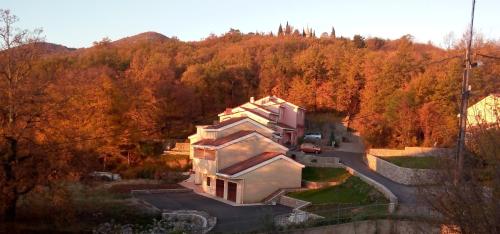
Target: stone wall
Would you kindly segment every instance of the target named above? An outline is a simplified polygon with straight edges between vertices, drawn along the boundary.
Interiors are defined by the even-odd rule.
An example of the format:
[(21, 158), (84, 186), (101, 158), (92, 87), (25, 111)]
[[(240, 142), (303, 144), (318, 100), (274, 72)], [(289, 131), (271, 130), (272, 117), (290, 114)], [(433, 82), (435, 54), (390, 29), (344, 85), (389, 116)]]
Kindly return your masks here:
[(215, 226), (217, 222), (217, 218), (213, 216), (210, 216), (207, 212), (194, 210), (177, 210), (169, 212), (162, 212), (162, 219), (174, 224), (175, 227), (182, 226), (189, 227), (185, 229), (181, 229), (181, 233), (207, 233), (211, 231)]
[(398, 183), (406, 185), (411, 185), (432, 184), (434, 180), (438, 175), (438, 173), (436, 170), (428, 169), (416, 169), (400, 167), (396, 165), (371, 154), (366, 154), (365, 161), (368, 166), (371, 170), (375, 171), (383, 176), (388, 178)]
[(454, 154), (454, 149), (448, 148), (443, 148), (423, 147), (406, 147), (403, 149), (386, 149), (382, 148), (376, 149), (369, 149), (368, 154), (374, 155), (382, 157), (387, 157), (408, 156), (422, 157), (429, 156), (450, 156)]

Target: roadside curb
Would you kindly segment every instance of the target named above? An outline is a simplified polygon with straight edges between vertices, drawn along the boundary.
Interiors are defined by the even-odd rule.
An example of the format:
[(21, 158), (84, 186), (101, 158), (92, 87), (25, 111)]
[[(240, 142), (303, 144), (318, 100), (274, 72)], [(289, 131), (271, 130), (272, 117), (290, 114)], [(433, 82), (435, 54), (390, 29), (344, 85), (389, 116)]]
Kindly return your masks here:
[(383, 194), (390, 202), (389, 208), (388, 209), (389, 213), (394, 213), (398, 204), (398, 199), (391, 190), (386, 187), (382, 184), (365, 175), (358, 171), (346, 165), (342, 164), (341, 164), (349, 173), (360, 178), (362, 180), (372, 186)]
[(191, 189), (185, 188), (182, 188), (178, 189), (154, 189), (136, 190), (131, 190), (130, 192), (132, 195), (137, 194), (153, 194), (172, 193), (181, 193), (190, 192), (194, 191)]
[(135, 201), (138, 203), (151, 209), (161, 213), (162, 211), (162, 210), (148, 202), (144, 201), (145, 200), (139, 199), (134, 197)]

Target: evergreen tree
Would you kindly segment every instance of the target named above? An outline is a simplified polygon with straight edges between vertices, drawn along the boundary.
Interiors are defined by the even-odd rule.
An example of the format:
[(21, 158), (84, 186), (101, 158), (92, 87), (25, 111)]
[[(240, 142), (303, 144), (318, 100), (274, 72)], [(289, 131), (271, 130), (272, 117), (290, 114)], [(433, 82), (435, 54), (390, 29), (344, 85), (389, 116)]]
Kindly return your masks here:
[(302, 33), (302, 37), (306, 37), (306, 34), (304, 29), (303, 27)]
[(359, 35), (354, 35), (353, 40), (352, 40), (358, 49), (359, 48), (365, 48), (366, 46), (365, 40), (364, 37), (363, 37)]
[(292, 29), (290, 25), (289, 25), (287, 21), (285, 29), (285, 35), (291, 35), (292, 31)]
[(335, 38), (336, 38), (335, 30), (333, 26), (332, 25), (332, 30), (330, 36), (330, 37)]
[(283, 29), (281, 23), (279, 26), (278, 32), (278, 36), (283, 36)]

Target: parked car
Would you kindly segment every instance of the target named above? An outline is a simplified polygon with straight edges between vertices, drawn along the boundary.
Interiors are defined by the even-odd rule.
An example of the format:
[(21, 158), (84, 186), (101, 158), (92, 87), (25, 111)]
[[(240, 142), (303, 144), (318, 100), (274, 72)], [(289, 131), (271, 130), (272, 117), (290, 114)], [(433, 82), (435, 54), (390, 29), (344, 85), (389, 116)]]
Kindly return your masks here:
[(300, 150), (304, 152), (305, 153), (313, 153), (317, 154), (321, 153), (321, 147), (311, 143), (304, 143), (300, 146)]
[(322, 134), (320, 133), (308, 133), (304, 135), (304, 139), (306, 139), (321, 140), (322, 138)]
[(122, 179), (120, 175), (115, 173), (107, 172), (93, 171), (95, 172), (90, 173), (89, 176), (95, 179), (106, 181), (115, 181), (120, 180)]

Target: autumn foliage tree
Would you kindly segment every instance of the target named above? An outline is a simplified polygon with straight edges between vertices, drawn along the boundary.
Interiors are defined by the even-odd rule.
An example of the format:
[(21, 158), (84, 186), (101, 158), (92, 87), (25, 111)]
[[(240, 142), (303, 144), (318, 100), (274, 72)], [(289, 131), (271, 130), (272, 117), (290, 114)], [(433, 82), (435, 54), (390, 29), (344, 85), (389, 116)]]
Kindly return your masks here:
[[(148, 32), (114, 41), (105, 38), (88, 48), (72, 49), (48, 43), (42, 43), (37, 33), (13, 28), (16, 18), (7, 11), (2, 11), (0, 67), (0, 153), (2, 164), (0, 179), (2, 214), (12, 219), (17, 199), (34, 188), (70, 178), (77, 179), (91, 170), (109, 170), (121, 173), (134, 166), (140, 166), (150, 158), (140, 149), (143, 142), (154, 142), (161, 145), (167, 139), (183, 139), (194, 132), (194, 125), (212, 123), (225, 108), (242, 104), (252, 96), (259, 97), (274, 95), (284, 98), (304, 107), (310, 112), (327, 112), (350, 117), (352, 127), (360, 132), (370, 145), (395, 147), (412, 145), (437, 146), (453, 146), (456, 133), (456, 118), (462, 70), (462, 62), (454, 57), (463, 54), (463, 46), (459, 43), (446, 50), (427, 44), (415, 43), (409, 34), (393, 41), (377, 38), (311, 37), (297, 36), (290, 24), (275, 35), (259, 33), (243, 33), (234, 28), (221, 35), (211, 35), (202, 41), (184, 42), (152, 32)], [(484, 60), (481, 67), (475, 68), (471, 82), (473, 93), (472, 102), (490, 93), (500, 90), (499, 74), (500, 66), (495, 60)], [(500, 49), (498, 41), (481, 40), (475, 44), (475, 50), (487, 54), (493, 54)]]
[[(75, 73), (66, 69), (61, 69), (65, 62), (60, 60), (51, 61), (42, 59), (42, 52), (46, 45), (41, 41), (40, 30), (30, 31), (14, 28), (17, 18), (7, 10), (0, 10), (0, 34), (2, 50), (0, 54), (0, 95), (1, 99), (0, 112), (0, 215), (4, 221), (11, 221), (15, 218), (17, 201), (23, 196), (40, 186), (49, 186), (53, 183), (86, 173), (85, 164), (90, 161), (91, 157), (97, 155), (95, 142), (79, 141), (80, 138), (94, 137), (107, 127), (102, 125), (102, 115), (88, 110), (94, 109), (106, 110), (105, 100), (100, 100), (101, 94), (94, 92), (88, 94), (88, 81), (73, 79), (70, 82), (69, 77), (74, 77)], [(99, 71), (96, 76), (104, 79), (105, 74)], [(82, 158), (75, 159), (75, 154)]]

